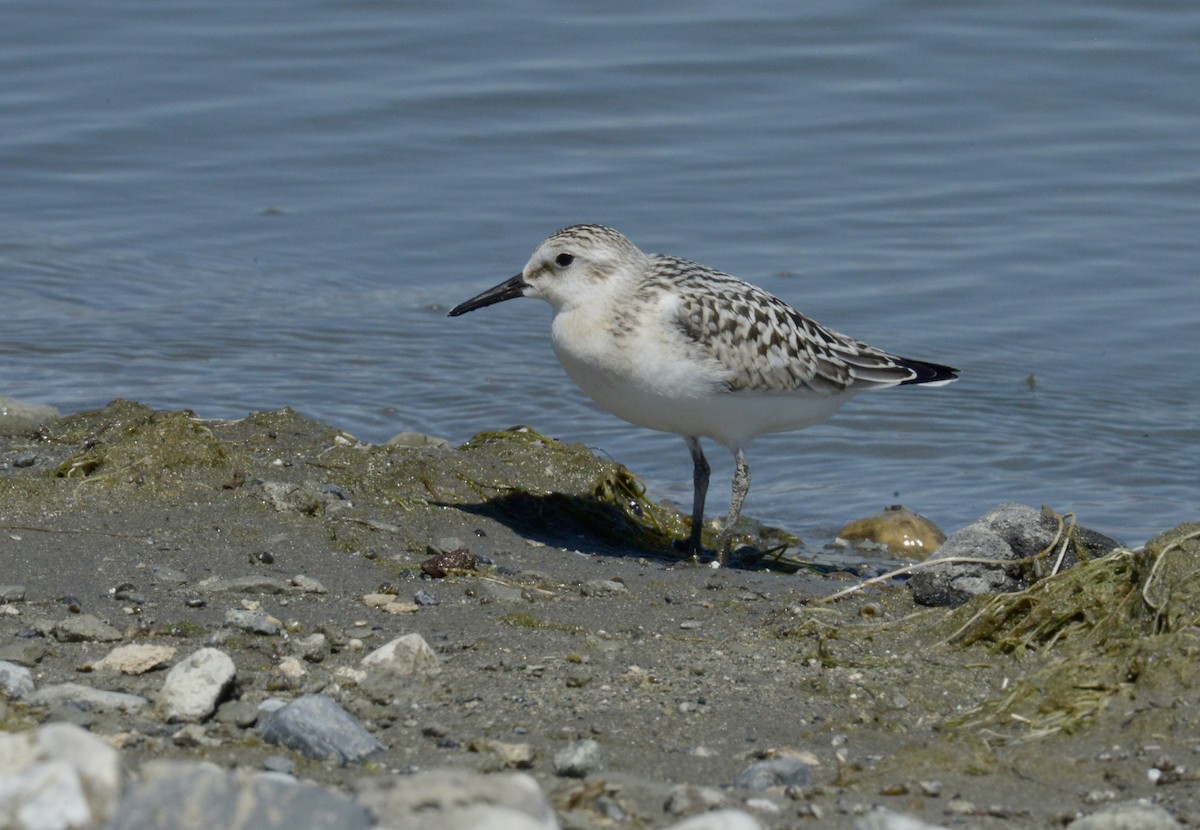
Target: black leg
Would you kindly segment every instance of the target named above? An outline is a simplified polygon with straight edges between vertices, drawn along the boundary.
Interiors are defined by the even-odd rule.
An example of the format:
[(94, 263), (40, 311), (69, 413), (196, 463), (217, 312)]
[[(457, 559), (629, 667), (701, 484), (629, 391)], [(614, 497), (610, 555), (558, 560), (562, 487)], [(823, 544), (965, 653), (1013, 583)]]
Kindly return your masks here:
[(686, 436), (684, 439), (687, 444), (694, 463), (694, 492), (691, 534), (688, 544), (689, 549), (694, 556), (700, 556), (702, 552), (701, 537), (706, 497), (710, 474), (710, 468), (702, 449), (699, 438)]

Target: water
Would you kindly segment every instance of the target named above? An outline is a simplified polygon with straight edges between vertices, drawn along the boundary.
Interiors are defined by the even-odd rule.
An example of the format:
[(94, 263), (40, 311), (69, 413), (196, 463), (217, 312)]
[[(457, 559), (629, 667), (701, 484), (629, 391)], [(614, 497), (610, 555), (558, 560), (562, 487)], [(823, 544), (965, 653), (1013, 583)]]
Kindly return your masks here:
[[(900, 500), (953, 530), (1005, 499), (1049, 505), (1130, 543), (1200, 514), (1200, 368), (1200, 5), (1187, 2), (842, 3), (639, 3), (576, 11), (550, 3), (338, 2), (42, 2), (0, 4), (0, 393), (76, 411), (122, 396), (218, 418), (287, 405), (375, 442), (410, 428), (464, 440), (476, 431), (520, 423), (593, 446), (633, 466), (656, 496), (690, 500), (690, 461), (680, 439), (635, 429), (596, 409), (567, 381), (549, 349), (548, 306), (521, 300), (448, 321), (448, 307), (516, 272), (549, 231), (579, 221), (610, 223), (646, 249), (682, 255), (752, 279), (827, 325), (899, 353), (959, 366), (964, 380), (944, 389), (900, 389), (861, 396), (823, 427), (755, 442), (749, 454), (755, 481), (745, 511), (823, 542), (845, 521)], [(713, 448), (714, 483), (731, 474), (726, 452)], [(722, 511), (728, 490), (713, 483), (712, 510)]]

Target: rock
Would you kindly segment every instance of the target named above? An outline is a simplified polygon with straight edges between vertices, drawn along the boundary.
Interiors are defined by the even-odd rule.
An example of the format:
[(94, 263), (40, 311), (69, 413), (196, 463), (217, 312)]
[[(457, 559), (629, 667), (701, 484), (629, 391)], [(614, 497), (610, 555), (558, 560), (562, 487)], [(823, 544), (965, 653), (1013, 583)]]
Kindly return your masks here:
[(46, 650), (44, 638), (23, 639), (0, 646), (0, 660), (9, 662), (28, 667), (35, 666), (44, 657)]
[(583, 778), (602, 769), (602, 752), (599, 743), (590, 739), (582, 739), (574, 742), (556, 753), (553, 758), (555, 773), (560, 776)]
[(489, 753), (498, 759), (504, 767), (525, 769), (532, 766), (535, 756), (534, 748), (528, 743), (512, 743), (486, 739), (472, 741), (469, 747), (472, 752)]
[(156, 708), (160, 715), (170, 722), (196, 722), (208, 718), (227, 695), (236, 677), (236, 668), (231, 658), (223, 652), (214, 648), (202, 648), (178, 663), (169, 671), (159, 695)]
[(351, 503), (340, 489), (330, 485), (323, 485), (313, 481), (307, 481), (302, 484), (274, 481), (255, 481), (248, 484), (249, 487), (260, 491), (264, 500), (280, 512), (294, 512), (314, 516), (337, 511), (349, 507)]
[(14, 699), (18, 699), (34, 692), (35, 688), (31, 673), (29, 669), (11, 662), (0, 661), (0, 692)]
[(689, 816), (711, 811), (728, 806), (728, 800), (723, 792), (715, 788), (689, 784), (680, 784), (671, 788), (665, 807), (667, 814), (675, 816)]
[(444, 438), (411, 431), (406, 431), (398, 434), (386, 442), (387, 446), (410, 447), (429, 447), (441, 449), (452, 447), (451, 443)]
[(868, 541), (883, 545), (891, 552), (920, 560), (924, 559), (943, 544), (947, 537), (933, 522), (901, 505), (892, 505), (875, 514), (846, 524), (837, 534), (837, 538), (849, 541)]
[(121, 640), (123, 636), (119, 630), (95, 616), (88, 614), (81, 614), (69, 617), (55, 624), (51, 632), (56, 639), (61, 642), (109, 642)]
[(733, 783), (735, 787), (759, 791), (774, 787), (804, 787), (812, 784), (811, 768), (801, 760), (794, 758), (778, 758), (757, 762), (742, 770), (736, 777)]
[(325, 635), (318, 632), (302, 638), (292, 640), (290, 644), (291, 650), (299, 657), (311, 663), (321, 663), (330, 652), (330, 646)]
[(6, 585), (0, 585), (0, 604), (23, 602), (26, 596), (26, 585), (8, 584)]
[(230, 609), (226, 612), (225, 619), (226, 624), (234, 628), (251, 633), (267, 636), (278, 636), (283, 630), (283, 625), (281, 621), (265, 612), (242, 609)]
[(431, 675), (441, 672), (440, 660), (438, 656), (419, 633), (409, 633), (391, 641), (363, 657), (359, 664), (370, 674), (387, 675), (393, 677), (410, 677), (418, 675)]
[(331, 698), (324, 695), (304, 695), (269, 715), (262, 725), (263, 740), (268, 743), (282, 745), (318, 760), (332, 760), (343, 766), (348, 763), (361, 761), (384, 747)]
[(1164, 808), (1145, 800), (1138, 800), (1112, 804), (1093, 814), (1076, 819), (1067, 826), (1067, 830), (1179, 830), (1183, 825)]
[(859, 818), (854, 824), (854, 830), (946, 830), (940, 825), (934, 825), (909, 816), (882, 808), (876, 808)]
[(27, 696), (25, 702), (33, 706), (46, 706), (51, 707), (65, 704), (89, 711), (99, 712), (120, 711), (130, 713), (137, 712), (150, 701), (137, 695), (102, 690), (75, 683), (65, 683), (42, 688)]
[(287, 582), (276, 577), (251, 575), (232, 579), (227, 579), (212, 577), (202, 580), (195, 586), (196, 590), (208, 593), (238, 593), (275, 595), (291, 593), (295, 589)]
[(165, 666), (176, 654), (175, 647), (143, 644), (129, 644), (116, 648), (104, 657), (88, 666), (93, 671), (112, 671), (130, 675), (139, 675)]
[(601, 579), (592, 579), (584, 582), (580, 587), (581, 595), (590, 597), (605, 596), (627, 592), (627, 586), (622, 582), (617, 580)]
[(392, 614), (416, 613), (420, 607), (415, 603), (398, 601), (395, 596), (390, 594), (375, 593), (362, 596), (363, 602), (370, 607), (376, 608)]
[(531, 776), (523, 773), (480, 774), (463, 769), (440, 769), (407, 776), (391, 776), (359, 780), (355, 785), (358, 800), (376, 816), (380, 827), (401, 828), (410, 830), (558, 830), (558, 822), (538, 784)]
[(290, 580), (292, 586), (304, 593), (321, 594), (325, 594), (328, 592), (326, 587), (319, 581), (314, 578), (299, 573)]
[(99, 825), (114, 811), (120, 795), (122, 772), (119, 753), (105, 742), (85, 730), (70, 724), (48, 724), (32, 732), (0, 733), (0, 827), (22, 830), (62, 830)]
[[(958, 605), (978, 594), (1017, 591), (1028, 586), (1018, 574), (1009, 572), (1009, 563), (1040, 553), (1056, 542), (1060, 522), (1052, 513), (1017, 504), (1004, 504), (950, 536), (938, 551), (938, 557), (966, 557), (998, 560), (1001, 564), (967, 562), (941, 564), (916, 572), (907, 583), (916, 602), (930, 606)], [(1119, 542), (1077, 525), (1073, 532), (1074, 544), (1081, 548), (1087, 558), (1099, 557), (1118, 547)], [(1073, 547), (1068, 545), (1061, 567), (1068, 567), (1079, 561)], [(1052, 568), (1058, 554), (1056, 550), (1046, 556), (1046, 568)]]
[(722, 809), (694, 816), (676, 824), (671, 825), (665, 830), (762, 830), (762, 826), (753, 816), (740, 810), (732, 809)]
[(48, 405), (25, 402), (5, 396), (0, 396), (0, 435), (14, 435), (32, 432), (44, 424), (59, 418), (61, 414), (53, 407)]
[(210, 830), (217, 828), (224, 830), (322, 830), (367, 830), (373, 825), (366, 811), (348, 798), (310, 784), (301, 783), (276, 774), (228, 773), (210, 764), (189, 762), (155, 762), (143, 768), (144, 781), (126, 796), (104, 830)]

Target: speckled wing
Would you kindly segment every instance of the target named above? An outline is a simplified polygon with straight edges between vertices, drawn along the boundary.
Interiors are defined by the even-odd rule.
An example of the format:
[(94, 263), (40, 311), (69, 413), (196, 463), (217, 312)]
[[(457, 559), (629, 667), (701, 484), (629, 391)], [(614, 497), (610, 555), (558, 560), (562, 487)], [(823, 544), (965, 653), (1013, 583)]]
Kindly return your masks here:
[(678, 325), (702, 353), (728, 369), (727, 383), (729, 391), (790, 392), (806, 389), (819, 394), (837, 394), (852, 386), (891, 386), (913, 381), (918, 375), (909, 362), (832, 331), (807, 318), (776, 297), (737, 278), (687, 261), (659, 256), (654, 258), (656, 276), (671, 284), (680, 297)]

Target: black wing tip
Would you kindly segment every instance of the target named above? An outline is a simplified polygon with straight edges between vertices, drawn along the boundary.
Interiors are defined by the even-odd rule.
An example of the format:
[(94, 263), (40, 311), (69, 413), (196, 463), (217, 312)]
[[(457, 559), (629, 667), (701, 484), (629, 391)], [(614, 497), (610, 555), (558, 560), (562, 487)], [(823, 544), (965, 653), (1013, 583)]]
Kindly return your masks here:
[(939, 364), (905, 358), (897, 358), (896, 363), (914, 372), (914, 377), (904, 381), (899, 385), (934, 384), (946, 384), (959, 379), (960, 370), (955, 368)]

